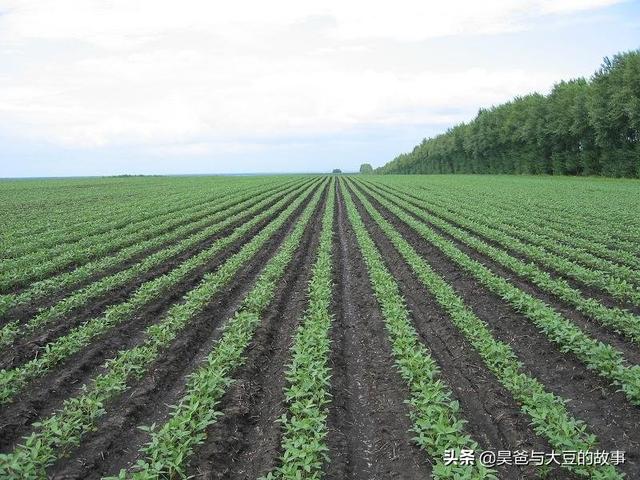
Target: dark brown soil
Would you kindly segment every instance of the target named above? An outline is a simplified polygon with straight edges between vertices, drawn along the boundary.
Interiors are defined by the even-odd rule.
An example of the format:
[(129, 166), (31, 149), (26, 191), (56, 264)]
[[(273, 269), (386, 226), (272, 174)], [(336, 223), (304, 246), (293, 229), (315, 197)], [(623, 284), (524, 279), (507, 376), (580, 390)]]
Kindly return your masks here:
[(330, 360), (332, 368), (331, 404), (329, 408), (328, 429), (329, 463), (326, 468), (327, 479), (422, 479), (430, 477), (431, 469), (427, 455), (411, 442), (409, 411), (404, 401), (409, 396), (407, 388), (396, 369), (383, 319), (369, 283), (366, 269), (347, 218), (343, 200), (339, 196), (337, 204), (337, 240), (334, 253), (336, 264), (336, 282), (332, 311), (336, 314), (331, 334), (333, 348)]
[[(635, 364), (640, 364), (640, 346), (634, 343), (627, 337), (619, 333), (578, 311), (571, 305), (555, 296), (546, 292), (527, 279), (518, 275), (486, 256), (467, 246), (431, 223), (420, 219), (407, 210), (408, 214), (424, 223), (439, 234), (456, 245), (456, 247), (475, 260), (481, 263), (497, 275), (506, 279), (515, 286), (534, 297), (538, 298), (577, 325), (589, 335), (598, 340), (611, 345), (622, 353), (629, 362)], [(463, 228), (453, 222), (449, 222), (458, 227)], [(590, 297), (582, 290), (586, 298)]]
[[(219, 338), (226, 320), (230, 318), (252, 286), (268, 257), (272, 256), (283, 239), (294, 226), (293, 222), (282, 229), (280, 238), (264, 251), (268, 256), (244, 269), (238, 282), (234, 279), (236, 288), (222, 296), (218, 295), (218, 300), (207, 308), (179, 337), (167, 350), (159, 361), (155, 363), (151, 374), (144, 377), (131, 389), (107, 407), (109, 413), (99, 422), (97, 430), (83, 438), (81, 446), (70, 457), (58, 462), (49, 473), (56, 478), (99, 478), (105, 475), (116, 475), (121, 469), (130, 467), (137, 459), (139, 450), (148, 440), (148, 435), (136, 427), (140, 425), (162, 424), (169, 416), (169, 406), (177, 403), (184, 394), (185, 378), (203, 362), (214, 344)], [(302, 287), (303, 299), (298, 305), (300, 312), (304, 307), (304, 286), (285, 280), (279, 294), (281, 304), (287, 303), (294, 287)], [(307, 230), (303, 245), (297, 255), (297, 266), (305, 259), (312, 237), (317, 235), (313, 225)], [(283, 310), (272, 312), (270, 318), (276, 321), (271, 326), (271, 336), (278, 334), (278, 321)], [(290, 268), (290, 276), (296, 276), (302, 273), (296, 268)], [(285, 353), (288, 346), (288, 338), (282, 338), (282, 346)], [(210, 440), (205, 448), (217, 438), (209, 433)], [(285, 363), (280, 357), (278, 368), (282, 369)], [(291, 320), (293, 324), (298, 317), (294, 315)], [(255, 353), (253, 348), (249, 353), (250, 357)], [(263, 378), (266, 384), (271, 379)], [(264, 352), (264, 356), (268, 356), (269, 352)], [(281, 396), (282, 388), (281, 384), (279, 390)]]
[[(181, 301), (183, 295), (197, 284), (207, 271), (212, 271), (242, 247), (243, 242), (227, 250), (180, 285), (171, 294), (147, 307), (133, 319), (120, 325), (97, 339), (89, 346), (71, 357), (62, 365), (53, 369), (41, 378), (33, 382), (10, 403), (4, 406), (0, 413), (0, 448), (3, 452), (8, 447), (14, 445), (19, 438), (30, 431), (30, 425), (36, 418), (46, 416), (60, 407), (64, 399), (78, 392), (81, 386), (100, 371), (105, 359), (113, 357), (120, 350), (132, 347), (140, 342), (144, 334), (144, 329), (152, 323), (157, 322), (173, 303)], [(307, 202), (303, 203), (292, 216), (244, 270), (231, 284), (230, 289), (239, 289), (247, 287), (247, 278), (258, 272), (280, 243), (287, 231), (301, 212)], [(246, 243), (260, 230), (259, 226), (245, 239)]]
[(189, 473), (196, 478), (219, 479), (256, 479), (276, 467), (280, 455), (281, 433), (280, 425), (276, 421), (286, 410), (283, 390), (286, 386), (285, 371), (290, 361), (290, 347), (296, 330), (308, 304), (307, 287), (311, 276), (321, 228), (320, 220), (327, 194), (318, 208), (301, 246), (291, 264), (248, 349), (246, 362), (234, 375), (235, 383), (223, 398), (219, 407), (224, 416), (207, 431), (208, 441), (199, 449), (190, 464)]
[[(616, 307), (626, 309), (632, 312), (636, 315), (640, 315), (640, 307), (634, 305), (622, 299), (615, 298), (608, 293), (597, 287), (586, 284), (569, 276), (564, 275), (534, 261), (528, 257), (516, 251), (505, 247), (497, 242), (486, 237), (461, 225), (455, 223), (436, 214), (430, 210), (424, 201), (414, 195), (404, 192), (399, 192), (387, 186), (386, 190), (396, 194), (403, 193), (412, 199), (411, 204), (424, 210), (429, 214), (447, 221), (451, 223), (468, 233), (474, 235), (493, 247), (505, 250), (508, 254), (521, 260), (527, 262), (535, 263), (540, 268), (548, 273), (552, 278), (565, 280), (570, 286), (581, 291), (585, 297), (590, 297), (596, 299), (604, 305), (610, 307)], [(380, 190), (384, 191), (385, 187)]]
[[(388, 268), (398, 282), (421, 340), (442, 370), (441, 377), (453, 392), (460, 405), (462, 418), (468, 421), (465, 429), (483, 450), (522, 450), (551, 451), (547, 441), (537, 436), (529, 424), (530, 420), (520, 409), (519, 404), (486, 367), (481, 358), (470, 344), (451, 322), (434, 297), (422, 284), (354, 195), (352, 195), (362, 218), (380, 251)], [(534, 468), (523, 469), (502, 467), (499, 472), (501, 478), (530, 478), (536, 475)], [(554, 472), (554, 478), (565, 478), (564, 472)]]
[[(100, 313), (109, 305), (112, 298), (121, 298), (127, 296), (142, 283), (165, 273), (184, 260), (206, 248), (217, 239), (227, 234), (242, 222), (236, 222), (223, 231), (204, 240), (184, 254), (169, 259), (163, 264), (136, 278), (135, 281), (116, 289), (101, 297), (94, 300), (85, 308), (81, 308), (56, 320), (56, 323), (68, 325), (70, 320), (82, 321)], [(58, 292), (45, 298), (39, 299), (31, 303), (11, 309), (0, 321), (0, 326), (10, 321), (18, 320), (24, 323), (40, 311), (56, 304), (70, 294), (101, 279), (127, 269), (147, 257), (182, 240), (181, 238), (169, 242), (131, 257), (117, 266), (98, 272), (79, 283)], [(199, 221), (202, 215), (195, 218), (191, 218), (181, 222), (178, 226), (191, 222)], [(284, 196), (280, 194), (268, 204), (267, 208), (279, 201)], [(208, 227), (195, 228), (189, 231), (187, 235), (195, 234)], [(33, 339), (24, 338), (20, 343), (28, 343)], [(228, 208), (232, 208), (242, 202), (238, 201)]]
[[(139, 277), (132, 283), (113, 291), (74, 314), (69, 315), (52, 324), (47, 330), (36, 333), (29, 337), (22, 338), (11, 347), (10, 354), (0, 361), (0, 368), (8, 369), (17, 367), (35, 357), (41, 349), (58, 338), (65, 335), (73, 328), (89, 320), (100, 316), (108, 307), (127, 301), (140, 285), (169, 272), (185, 261), (209, 247), (217, 240), (229, 235), (242, 222), (238, 222), (204, 241), (197, 246)], [(220, 264), (220, 260), (227, 258), (244, 244), (239, 242), (213, 261), (196, 270), (188, 279), (172, 290), (171, 299), (178, 299), (199, 282), (203, 274)], [(248, 232), (243, 240), (248, 241), (272, 219), (265, 219)], [(165, 305), (167, 298), (163, 298), (160, 303)], [(287, 207), (284, 206), (275, 213), (279, 213)]]
[(628, 462), (620, 468), (632, 478), (640, 476), (640, 423), (640, 408), (631, 405), (624, 395), (606, 381), (589, 370), (574, 355), (561, 352), (558, 346), (552, 343), (523, 315), (516, 312), (500, 298), (489, 292), (470, 276), (450, 261), (446, 256), (376, 202), (372, 197), (368, 197), (372, 203), (398, 230), (446, 281), (451, 284), (469, 307), (488, 324), (494, 336), (498, 339), (509, 344), (525, 367), (525, 371), (539, 380), (550, 391), (568, 400), (567, 407), (571, 414), (587, 423), (589, 429), (599, 438), (599, 447), (608, 450), (626, 450)]

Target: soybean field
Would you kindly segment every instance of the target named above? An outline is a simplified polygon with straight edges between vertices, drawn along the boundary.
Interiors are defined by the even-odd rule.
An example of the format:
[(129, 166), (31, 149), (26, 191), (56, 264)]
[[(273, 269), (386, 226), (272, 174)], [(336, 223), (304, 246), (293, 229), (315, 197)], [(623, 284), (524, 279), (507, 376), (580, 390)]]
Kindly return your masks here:
[(558, 177), (446, 175), (381, 176), (372, 175), (88, 178), (0, 181), (0, 479), (428, 479), (640, 479), (640, 181), (634, 180)]

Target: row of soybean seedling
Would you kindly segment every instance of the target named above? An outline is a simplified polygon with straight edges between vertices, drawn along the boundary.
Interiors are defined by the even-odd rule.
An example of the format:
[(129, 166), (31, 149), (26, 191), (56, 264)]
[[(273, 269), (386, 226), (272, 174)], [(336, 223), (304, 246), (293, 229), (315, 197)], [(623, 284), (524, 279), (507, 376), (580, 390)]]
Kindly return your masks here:
[[(13, 320), (4, 325), (0, 330), (0, 348), (11, 343), (18, 335), (31, 333), (67, 315), (114, 290), (134, 281), (142, 275), (180, 255), (198, 247), (201, 243), (232, 225), (263, 209), (279, 195), (290, 192), (294, 187), (257, 194), (244, 194), (240, 197), (221, 203), (216, 212), (197, 222), (183, 226), (163, 235), (134, 246), (137, 253), (168, 243), (169, 245), (153, 253), (127, 268), (106, 276), (68, 295), (50, 307), (42, 308), (36, 315), (25, 322)], [(3, 299), (7, 308), (23, 304), (32, 295), (30, 291), (10, 298), (0, 298), (0, 303)], [(100, 263), (115, 264), (122, 261), (120, 255), (104, 258)], [(50, 285), (60, 288), (60, 284), (53, 281)], [(182, 239), (171, 245), (170, 240)]]
[(332, 181), (322, 219), (322, 229), (308, 289), (308, 306), (300, 325), (296, 332), (291, 349), (291, 361), (286, 370), (286, 379), (288, 384), (284, 392), (288, 410), (279, 420), (283, 431), (281, 445), (282, 454), (279, 466), (267, 474), (266, 479), (317, 479), (322, 477), (323, 467), (328, 460), (326, 440), (327, 432), (327, 406), (330, 401), (329, 393), (331, 373), (329, 364), (331, 315), (330, 308), (332, 293), (332, 249), (335, 197), (335, 182)]
[[(106, 414), (105, 406), (107, 402), (123, 392), (132, 381), (143, 376), (156, 359), (170, 346), (172, 342), (234, 277), (242, 267), (258, 254), (301, 205), (312, 187), (288, 203), (288, 207), (239, 250), (213, 272), (206, 275), (198, 286), (187, 293), (181, 303), (174, 304), (159, 322), (147, 328), (143, 339), (139, 345), (121, 351), (104, 365), (104, 371), (83, 387), (79, 395), (65, 401), (62, 409), (37, 424), (38, 428), (10, 453), (0, 456), (1, 476), (5, 478), (38, 478), (45, 475), (45, 469), (66, 452), (80, 444), (83, 435), (92, 430), (97, 419)], [(146, 451), (152, 456), (173, 455), (174, 462), (160, 466), (158, 462), (149, 463), (148, 469), (138, 465), (140, 471), (135, 475), (140, 477), (151, 476), (149, 468), (175, 470), (177, 459), (184, 459), (183, 453), (203, 438), (196, 433), (179, 437), (188, 447), (176, 442), (166, 446), (157, 440), (165, 429), (152, 432), (153, 440)], [(265, 281), (257, 284), (243, 304), (245, 313), (239, 314), (226, 325), (222, 339), (245, 333), (246, 323), (251, 321), (254, 311), (250, 308), (261, 302), (261, 296), (267, 293)], [(207, 418), (188, 419), (182, 424), (182, 428), (204, 428), (216, 416), (207, 408), (195, 408), (194, 397), (187, 395), (186, 399), (172, 410), (172, 419), (179, 415), (202, 415)], [(205, 365), (189, 378), (186, 392), (191, 392), (192, 388), (214, 386), (208, 379), (199, 376)], [(321, 192), (318, 188), (311, 201), (304, 211), (297, 225), (308, 221), (309, 212), (317, 203)], [(214, 349), (226, 352), (230, 344), (221, 340)], [(215, 373), (229, 373), (222, 369), (215, 368)], [(291, 241), (287, 239), (281, 248), (285, 248)], [(152, 444), (159, 444), (159, 451)], [(273, 258), (268, 265), (274, 264)], [(231, 328), (236, 323), (239, 327)]]
[[(93, 274), (99, 272), (96, 266), (103, 266), (99, 263), (104, 256), (121, 257), (120, 263), (135, 254), (143, 252), (135, 247), (140, 244), (166, 234), (171, 235), (172, 230), (192, 222), (203, 219), (219, 210), (219, 204), (225, 201), (234, 191), (229, 187), (212, 198), (202, 203), (191, 200), (187, 204), (183, 204), (187, 200), (180, 202), (167, 213), (137, 222), (132, 219), (122, 228), (102, 234), (86, 236), (77, 242), (60, 245), (52, 249), (45, 249), (20, 256), (20, 258), (0, 260), (0, 292), (25, 286), (29, 291), (36, 291), (43, 286), (39, 282), (48, 280), (69, 282), (69, 273), (77, 277), (76, 271)], [(109, 263), (107, 267), (117, 265), (117, 263)], [(122, 257), (121, 250), (125, 251), (126, 256)]]
[[(46, 345), (39, 356), (16, 368), (0, 371), (0, 403), (6, 403), (30, 381), (40, 376), (81, 349), (90, 344), (94, 338), (105, 333), (117, 325), (133, 318), (135, 314), (148, 304), (162, 297), (200, 267), (206, 265), (222, 252), (233, 247), (261, 223), (295, 199), (298, 204), (301, 200), (300, 190), (309, 191), (315, 187), (316, 183), (307, 187), (303, 186), (287, 195), (267, 209), (255, 214), (251, 219), (235, 228), (232, 233), (215, 241), (207, 248), (196, 255), (188, 259), (172, 270), (161, 276), (140, 285), (127, 301), (108, 307), (102, 315), (91, 319), (73, 329), (65, 335)], [(290, 213), (290, 206), (284, 211)]]
[[(640, 267), (640, 260), (632, 252), (621, 248), (610, 240), (604, 242), (593, 238), (589, 233), (591, 229), (589, 224), (582, 224), (578, 227), (573, 227), (562, 218), (557, 219), (557, 223), (551, 223), (547, 212), (539, 212), (534, 205), (523, 211), (521, 203), (509, 202), (505, 196), (498, 196), (476, 204), (468, 202), (468, 196), (464, 199), (452, 192), (434, 197), (431, 191), (429, 197), (440, 206), (454, 206), (459, 211), (458, 206), (465, 204), (466, 208), (465, 213), (485, 213), (492, 221), (486, 225), (502, 228), (504, 232), (517, 236), (525, 231), (534, 235), (528, 238), (520, 237), (525, 240), (532, 239), (539, 245), (552, 249), (560, 248), (559, 252), (565, 252), (572, 258), (579, 260), (583, 254), (592, 254), (627, 266), (636, 268)], [(592, 259), (591, 255), (587, 255), (582, 259), (587, 263), (598, 259)], [(568, 250), (562, 250), (563, 244), (572, 248)], [(607, 269), (609, 264), (604, 263), (602, 268)], [(497, 222), (507, 220), (504, 224)]]
[(232, 317), (226, 321), (222, 334), (203, 363), (187, 379), (185, 392), (178, 404), (173, 407), (168, 419), (160, 426), (153, 425), (146, 428), (151, 440), (141, 450), (142, 457), (130, 472), (122, 470), (116, 478), (150, 479), (164, 477), (186, 476), (186, 463), (196, 447), (205, 440), (207, 428), (222, 414), (216, 409), (220, 400), (231, 384), (234, 371), (244, 363), (246, 349), (262, 319), (263, 314), (275, 295), (279, 284), (301, 243), (304, 234), (319, 203), (322, 191), (318, 190), (299, 218), (292, 231), (285, 239), (274, 256), (270, 258), (259, 275), (254, 285)]
[[(498, 212), (487, 221), (488, 212), (471, 214), (466, 207), (440, 206), (425, 194), (419, 197), (423, 202), (427, 202), (431, 211), (444, 219), (455, 222), (461, 226), (499, 244), (504, 248), (525, 256), (536, 262), (561, 274), (575, 279), (587, 285), (596, 287), (608, 293), (614, 297), (640, 306), (640, 290), (636, 287), (640, 281), (637, 271), (624, 265), (620, 265), (595, 257), (587, 252), (580, 251), (548, 239), (543, 240), (523, 228), (508, 227), (509, 222), (513, 220), (513, 216)], [(599, 265), (600, 269), (596, 269), (580, 264), (571, 258), (576, 250), (579, 257), (588, 257), (586, 263)], [(525, 243), (517, 237), (527, 240)]]
[(402, 377), (409, 387), (410, 395), (408, 402), (411, 407), (410, 413), (413, 423), (414, 440), (434, 461), (433, 478), (458, 478), (491, 479), (497, 478), (492, 470), (488, 469), (479, 463), (471, 466), (452, 464), (447, 466), (443, 460), (445, 450), (452, 449), (458, 452), (466, 448), (477, 449), (477, 444), (464, 430), (465, 422), (459, 416), (459, 403), (452, 398), (451, 390), (439, 379), (439, 368), (427, 349), (420, 341), (413, 325), (396, 281), (385, 265), (381, 254), (363, 222), (349, 193), (341, 181), (341, 189), (346, 205), (347, 215), (356, 237), (359, 248), (367, 268), (370, 282), (381, 309), (386, 328), (390, 338), (394, 359)]
[[(417, 253), (415, 249), (371, 203), (359, 190), (357, 195), (364, 208), (373, 220), (392, 243), (419, 280), (448, 314), (453, 323), (479, 354), (489, 369), (521, 405), (522, 411), (529, 416), (536, 432), (548, 440), (553, 448), (561, 449), (590, 450), (598, 443), (596, 437), (587, 431), (586, 425), (580, 420), (573, 418), (566, 409), (564, 400), (547, 391), (539, 381), (528, 374), (509, 345), (494, 338), (488, 325), (471, 310), (458, 295), (453, 287), (434, 271), (426, 260)], [(431, 242), (445, 248), (445, 244), (432, 237), (422, 227), (429, 228), (405, 213), (401, 209), (368, 190), (368, 193), (390, 212)], [(577, 474), (588, 477), (595, 475), (599, 478), (621, 478), (620, 474), (611, 466), (567, 466)], [(488, 275), (486, 279), (488, 285), (494, 282), (501, 286), (505, 285), (501, 279)], [(450, 255), (461, 256), (462, 252), (450, 250)]]
[(640, 405), (640, 365), (629, 365), (622, 352), (609, 345), (592, 338), (576, 325), (538, 298), (516, 287), (506, 279), (494, 273), (487, 267), (460, 250), (454, 243), (436, 232), (426, 224), (417, 220), (410, 212), (420, 217), (420, 210), (405, 204), (406, 211), (378, 194), (371, 192), (377, 201), (441, 251), (451, 260), (469, 274), (490, 291), (504, 299), (517, 311), (523, 314), (545, 335), (565, 352), (571, 352), (590, 369), (620, 388), (634, 405)]
[(554, 277), (533, 263), (524, 261), (510, 254), (504, 250), (493, 246), (480, 238), (453, 224), (416, 206), (411, 197), (400, 193), (379, 189), (369, 184), (374, 191), (383, 193), (389, 198), (401, 203), (407, 211), (419, 218), (433, 225), (456, 240), (491, 259), (500, 265), (507, 268), (521, 277), (530, 281), (540, 289), (554, 295), (561, 300), (573, 306), (579, 311), (607, 327), (628, 337), (636, 343), (640, 342), (640, 318), (627, 310), (616, 307), (609, 307), (604, 305), (596, 299), (587, 297), (578, 289), (571, 286), (565, 279)]

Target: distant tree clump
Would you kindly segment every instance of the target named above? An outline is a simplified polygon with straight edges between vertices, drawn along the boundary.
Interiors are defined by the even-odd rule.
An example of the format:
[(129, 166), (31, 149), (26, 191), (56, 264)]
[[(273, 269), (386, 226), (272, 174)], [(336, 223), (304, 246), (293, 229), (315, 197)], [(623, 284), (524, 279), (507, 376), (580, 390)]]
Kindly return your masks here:
[(410, 152), (401, 155), (376, 171), (380, 173), (495, 173), (573, 175), (597, 175), (617, 177), (640, 177), (640, 49), (606, 58), (598, 71), (588, 80), (581, 78), (557, 83), (548, 95), (530, 94), (489, 109), (481, 109), (473, 121), (460, 124), (433, 138), (425, 139)]
[(366, 163), (365, 164), (361, 164), (360, 169), (361, 170), (359, 170), (361, 174), (370, 174), (374, 172), (373, 168), (370, 164)]
[(333, 169), (332, 173), (335, 174), (340, 174), (342, 173), (341, 169)]

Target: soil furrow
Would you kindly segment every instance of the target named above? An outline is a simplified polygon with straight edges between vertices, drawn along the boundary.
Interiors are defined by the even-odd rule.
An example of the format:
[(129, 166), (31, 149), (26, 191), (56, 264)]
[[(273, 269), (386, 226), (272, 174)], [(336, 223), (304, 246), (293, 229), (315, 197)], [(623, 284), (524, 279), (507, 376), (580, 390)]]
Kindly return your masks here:
[[(590, 371), (571, 353), (562, 353), (558, 347), (547, 339), (524, 315), (516, 312), (500, 298), (489, 292), (473, 278), (458, 267), (442, 253), (368, 195), (371, 202), (398, 230), (446, 281), (451, 284), (469, 307), (483, 320), (487, 323), (496, 338), (510, 345), (524, 366), (526, 371), (544, 384), (549, 391), (568, 400), (567, 407), (571, 414), (587, 423), (590, 430), (599, 438), (599, 448), (607, 450), (623, 450), (627, 452), (627, 462), (619, 468), (633, 478), (640, 476), (640, 431), (637, 427), (640, 423), (640, 409), (630, 404), (624, 395), (595, 373)], [(614, 410), (610, 405), (617, 405)]]
[[(407, 211), (409, 215), (427, 225), (440, 235), (455, 244), (457, 248), (473, 259), (484, 265), (497, 275), (506, 279), (515, 286), (529, 294), (541, 300), (546, 304), (573, 322), (592, 337), (610, 345), (622, 352), (631, 363), (640, 364), (640, 347), (623, 335), (615, 332), (580, 312), (571, 305), (551, 294), (546, 292), (528, 280), (516, 274), (512, 271), (500, 265), (489, 257), (480, 253), (451, 236), (430, 222), (426, 222), (415, 215)], [(457, 227), (462, 228), (454, 222), (448, 222)], [(374, 199), (365, 192), (369, 199)]]
[(286, 366), (290, 361), (290, 348), (294, 334), (307, 306), (307, 285), (310, 280), (321, 229), (321, 216), (327, 197), (326, 192), (308, 227), (301, 245), (281, 282), (275, 297), (267, 311), (248, 349), (246, 363), (233, 375), (234, 383), (222, 399), (219, 408), (223, 415), (207, 432), (207, 442), (199, 448), (189, 467), (189, 473), (196, 478), (219, 479), (256, 479), (275, 467), (280, 453), (281, 429), (276, 420), (286, 411), (284, 396)]
[[(611, 308), (614, 307), (623, 308), (632, 311), (635, 315), (640, 315), (640, 307), (634, 305), (622, 299), (615, 298), (598, 287), (588, 285), (570, 276), (559, 273), (551, 268), (533, 260), (527, 256), (512, 249), (508, 248), (496, 241), (484, 236), (473, 230), (434, 213), (430, 210), (426, 201), (408, 193), (397, 190), (395, 193), (401, 192), (413, 199), (412, 203), (424, 210), (429, 214), (434, 215), (452, 224), (468, 233), (477, 237), (491, 246), (502, 250), (514, 257), (528, 263), (530, 262), (536, 264), (540, 269), (545, 270), (553, 279), (561, 279), (567, 282), (571, 287), (581, 291), (585, 297), (590, 297), (596, 299), (604, 305)], [(522, 243), (528, 243), (522, 240)]]
[[(8, 369), (16, 367), (36, 356), (39, 350), (49, 343), (66, 334), (73, 328), (91, 319), (100, 316), (110, 306), (127, 301), (130, 295), (142, 284), (169, 272), (185, 261), (209, 247), (217, 240), (231, 234), (235, 228), (247, 221), (246, 220), (236, 223), (204, 241), (196, 247), (140, 277), (134, 283), (110, 293), (107, 297), (92, 303), (78, 312), (56, 322), (44, 331), (37, 332), (31, 336), (21, 339), (11, 347), (11, 353), (0, 362), (0, 368)], [(218, 266), (221, 258), (228, 258), (229, 252), (234, 253), (269, 223), (272, 218), (261, 222), (249, 232), (242, 242), (225, 251), (222, 256), (217, 256), (213, 261), (199, 268), (185, 281), (171, 290), (170, 298), (174, 301), (179, 299), (200, 280), (205, 273)], [(149, 311), (157, 312), (155, 306), (159, 303), (163, 305), (167, 303), (167, 297), (155, 302), (142, 313)], [(285, 209), (286, 205), (276, 211), (275, 216)]]
[[(366, 211), (357, 197), (353, 196), (357, 208), (371, 235), (381, 252), (387, 266), (398, 282), (417, 331), (421, 339), (441, 368), (441, 377), (453, 392), (460, 405), (462, 417), (468, 422), (465, 429), (484, 450), (522, 450), (551, 451), (549, 443), (535, 434), (527, 416), (521, 412), (518, 404), (511, 395), (485, 366), (479, 355), (451, 322), (432, 294), (424, 287), (391, 243)], [(522, 468), (504, 466), (499, 469), (501, 478), (529, 478), (536, 475), (534, 467)], [(554, 471), (554, 478), (572, 478), (560, 471)]]
[[(60, 407), (64, 399), (77, 393), (83, 384), (101, 371), (104, 361), (112, 357), (120, 350), (129, 348), (141, 342), (146, 326), (158, 321), (171, 305), (181, 301), (185, 293), (197, 285), (205, 273), (213, 271), (228, 258), (235, 253), (267, 224), (273, 218), (263, 221), (245, 237), (244, 241), (218, 255), (213, 261), (193, 274), (162, 299), (151, 304), (131, 320), (120, 325), (95, 340), (91, 345), (74, 355), (57, 368), (53, 369), (41, 378), (34, 381), (9, 404), (4, 406), (0, 414), (0, 447), (2, 451), (11, 446), (21, 437), (31, 430), (30, 424), (37, 418), (47, 416)], [(286, 222), (285, 226), (276, 233), (262, 250), (244, 269), (238, 280), (234, 280), (231, 289), (247, 287), (244, 278), (258, 272), (280, 243), (312, 196), (308, 195), (303, 203)], [(219, 294), (218, 299), (229, 294)]]
[[(85, 308), (77, 310), (72, 314), (60, 318), (57, 322), (62, 323), (71, 318), (89, 318), (100, 313), (116, 299), (124, 298), (142, 283), (165, 273), (186, 259), (205, 249), (217, 239), (227, 234), (242, 222), (237, 222), (226, 229), (204, 240), (188, 251), (168, 260), (161, 265), (138, 277), (133, 282), (118, 288), (95, 300)], [(44, 299), (22, 306), (16, 307), (7, 313), (1, 324), (15, 320), (26, 321), (35, 315), (41, 310), (52, 306), (72, 293), (104, 278), (129, 268), (146, 258), (161, 250), (172, 246), (184, 239), (179, 238), (165, 242), (159, 246), (140, 253), (109, 269), (103, 270), (74, 285)], [(280, 194), (264, 208), (268, 208), (282, 198), (285, 194)], [(204, 226), (193, 231), (189, 235), (194, 235), (208, 227)], [(240, 200), (227, 208), (232, 208), (240, 202)]]
[[(275, 252), (282, 241), (294, 227), (295, 221), (283, 229), (281, 238), (267, 247), (268, 255), (244, 269), (234, 280), (233, 285), (228, 289), (193, 322), (187, 331), (183, 332), (154, 366), (153, 371), (106, 408), (114, 412), (105, 417), (98, 425), (98, 429), (84, 438), (80, 447), (69, 457), (58, 462), (49, 472), (56, 478), (99, 478), (104, 475), (117, 474), (121, 469), (130, 467), (137, 460), (139, 449), (148, 439), (148, 435), (136, 427), (140, 425), (160, 424), (167, 420), (170, 405), (176, 404), (184, 394), (186, 377), (202, 363), (221, 334), (224, 323), (232, 315), (251, 288), (262, 267)], [(287, 292), (285, 299), (293, 292)], [(312, 236), (307, 232), (307, 240)]]
[(332, 311), (336, 314), (330, 335), (333, 347), (330, 360), (332, 371), (331, 402), (329, 406), (328, 429), (329, 462), (327, 469), (327, 479), (423, 479), (430, 477), (431, 469), (426, 454), (411, 442), (411, 422), (408, 416), (408, 406), (404, 402), (410, 395), (395, 367), (390, 344), (381, 314), (369, 283), (366, 268), (347, 218), (343, 200), (339, 194), (336, 209), (337, 246), (334, 253), (336, 264), (336, 284)]

